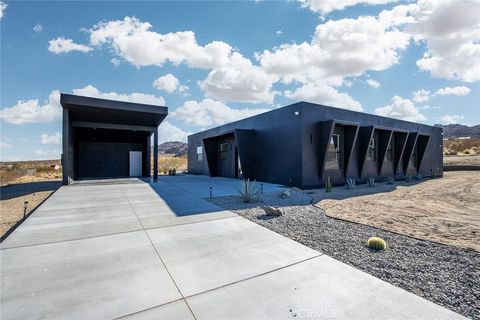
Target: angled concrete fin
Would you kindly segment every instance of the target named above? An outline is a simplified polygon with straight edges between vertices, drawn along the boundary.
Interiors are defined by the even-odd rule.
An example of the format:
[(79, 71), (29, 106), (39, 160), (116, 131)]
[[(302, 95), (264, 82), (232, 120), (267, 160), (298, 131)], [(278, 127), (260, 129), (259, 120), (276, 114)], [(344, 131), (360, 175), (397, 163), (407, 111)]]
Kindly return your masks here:
[(255, 179), (256, 176), (255, 167), (256, 141), (255, 136), (255, 130), (241, 129), (235, 129), (234, 134), (236, 142), (238, 149), (240, 164), (242, 168), (243, 176), (245, 178)]
[(320, 121), (318, 128), (319, 132), (318, 136), (319, 136), (317, 149), (319, 150), (318, 157), (319, 161), (318, 162), (318, 167), (319, 165), (318, 171), (320, 174), (320, 180), (323, 181), (323, 177), (325, 165), (327, 157), (328, 148), (330, 139), (333, 132), (335, 123), (334, 120), (329, 120), (327, 121)]
[(379, 133), (378, 138), (378, 174), (379, 176), (382, 171), (383, 165), (388, 147), (392, 138), (393, 132), (392, 130), (381, 129), (377, 129)]
[(363, 126), (359, 128), (358, 138), (359, 140), (359, 160), (358, 158), (359, 164), (358, 163), (359, 172), (359, 176), (362, 176), (364, 166), (367, 154), (370, 141), (371, 140), (374, 133), (374, 126)]
[(417, 139), (417, 169), (419, 170), (422, 163), (423, 158), (430, 138), (430, 135), (420, 134), (419, 135)]
[(400, 131), (395, 131), (393, 132), (394, 152), (394, 173), (397, 174), (401, 159), (402, 159), (404, 152), (407, 140), (408, 134), (408, 132)]
[(414, 149), (416, 145), (416, 143), (418, 136), (418, 132), (410, 132), (408, 135), (407, 141), (405, 147), (403, 158), (403, 170), (405, 174), (407, 172), (408, 164), (412, 155)]

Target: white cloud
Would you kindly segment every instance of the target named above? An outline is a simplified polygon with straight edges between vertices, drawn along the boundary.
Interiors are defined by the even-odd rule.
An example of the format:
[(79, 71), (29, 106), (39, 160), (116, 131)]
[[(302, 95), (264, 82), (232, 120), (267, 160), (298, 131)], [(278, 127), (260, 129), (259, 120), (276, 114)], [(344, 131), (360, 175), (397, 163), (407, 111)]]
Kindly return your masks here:
[(159, 137), (159, 143), (161, 143), (169, 141), (176, 141), (187, 142), (187, 137), (192, 133), (188, 131), (185, 131), (173, 125), (167, 121), (163, 121), (165, 122), (162, 122), (158, 129)]
[(4, 149), (11, 148), (12, 145), (8, 143), (4, 142), (0, 142), (0, 149)]
[(317, 26), (313, 37), (310, 43), (304, 42), (300, 44), (284, 44), (272, 50), (266, 50), (257, 56), (261, 65), (268, 73), (279, 75), (284, 83), (296, 81), (306, 84), (314, 82), (337, 86), (342, 85), (345, 77), (360, 75), (368, 70), (382, 71), (399, 62), (399, 52), (406, 48), (409, 42), (410, 36), (394, 27), (372, 16), (362, 16), (355, 19), (330, 20)]
[(1, 20), (8, 5), (1, 1), (0, 2), (0, 20)]
[(429, 90), (421, 89), (414, 92), (413, 93), (413, 99), (414, 101), (419, 103), (421, 102), (425, 102), (430, 100), (431, 93)]
[(175, 92), (180, 85), (180, 81), (173, 75), (171, 74), (167, 74), (165, 75), (160, 77), (155, 80), (153, 84), (154, 87), (160, 90), (163, 90), (169, 93), (171, 93)]
[(219, 41), (213, 41), (202, 46), (197, 43), (195, 33), (191, 31), (174, 32), (163, 34), (151, 31), (152, 25), (133, 17), (125, 17), (124, 19), (99, 23), (90, 30), (90, 43), (94, 46), (108, 46), (120, 57), (137, 67), (154, 65), (161, 66), (167, 62), (177, 65), (182, 63), (194, 68), (211, 69), (206, 79), (200, 82), (201, 89), (205, 91), (207, 96), (224, 101), (251, 102), (255, 103), (260, 102), (272, 103), (275, 94), (271, 90), (274, 77), (268, 75), (259, 67), (255, 66), (227, 43)]
[(470, 88), (463, 86), (459, 86), (455, 87), (447, 87), (439, 89), (436, 92), (437, 95), (447, 95), (464, 96), (468, 95), (470, 92), (471, 91)]
[(298, 100), (302, 100), (306, 101), (334, 107), (347, 109), (357, 111), (364, 111), (360, 103), (347, 94), (338, 92), (335, 88), (326, 85), (320, 86), (316, 86), (312, 84), (306, 84), (293, 92), (289, 91), (285, 91), (285, 96), (290, 99)]
[(43, 26), (39, 23), (38, 23), (33, 27), (33, 31), (37, 33), (41, 32), (42, 30), (43, 32)]
[(121, 62), (121, 60), (117, 58), (113, 58), (109, 61), (116, 67), (119, 66)]
[(427, 46), (427, 50), (422, 58), (417, 61), (417, 65), (421, 71), (428, 71), (434, 76), (439, 78), (454, 79), (470, 82), (480, 80), (480, 19), (478, 18), (480, 10), (480, 1), (472, 0), (461, 1), (455, 0), (421, 0), (411, 7), (410, 14), (415, 17), (416, 23), (410, 25), (408, 29), (414, 36), (416, 41), (424, 41)]
[(60, 145), (62, 141), (62, 136), (60, 132), (55, 132), (55, 133), (51, 135), (45, 134), (41, 134), (40, 138), (41, 142), (41, 144), (47, 144)]
[(129, 102), (163, 106), (165, 105), (165, 100), (163, 97), (154, 95), (134, 92), (135, 93), (125, 94), (113, 92), (100, 92), (98, 89), (91, 85), (87, 85), (86, 87), (72, 90), (73, 94), (97, 98), (113, 100)]
[(298, 0), (302, 7), (308, 7), (311, 11), (323, 14), (327, 14), (333, 11), (346, 9), (344, 8), (348, 7), (353, 6), (361, 4), (368, 5), (375, 5), (386, 4), (397, 0), (336, 0), (332, 1), (324, 0)]
[(49, 45), (48, 50), (54, 53), (58, 54), (63, 53), (67, 53), (73, 51), (78, 51), (86, 53), (92, 50), (94, 50), (90, 47), (85, 45), (79, 44), (74, 43), (72, 39), (67, 39), (60, 37), (56, 38), (49, 41)]
[(44, 150), (38, 149), (33, 151), (36, 159), (39, 160), (45, 160), (58, 159), (61, 155), (61, 151), (57, 149), (52, 149)]
[[(16, 105), (4, 108), (0, 112), (0, 119), (8, 123), (16, 124), (33, 123), (43, 123), (56, 121), (61, 119), (62, 113), (60, 102), (60, 93), (57, 89), (50, 93), (48, 100), (41, 105), (37, 99), (33, 99), (22, 101), (18, 101)], [(90, 85), (88, 85), (83, 88), (73, 89), (72, 93), (76, 95), (81, 95), (90, 97), (114, 100), (164, 106), (165, 104), (165, 98), (149, 94), (138, 93), (124, 94), (113, 92), (104, 93)]]
[(450, 124), (456, 124), (460, 121), (464, 119), (464, 117), (460, 115), (443, 115), (440, 119), (440, 123), (443, 124), (447, 125)]
[(274, 75), (269, 75), (261, 68), (252, 64), (250, 60), (245, 58), (238, 53), (234, 53), (229, 64), (225, 67), (215, 68), (208, 74), (207, 78), (199, 83), (201, 89), (205, 92), (207, 96), (225, 102), (231, 101), (240, 102), (258, 103), (262, 102), (272, 104), (275, 96), (277, 92), (272, 91), (272, 85), (278, 78)]
[(254, 109), (249, 108), (239, 109), (230, 108), (221, 102), (207, 98), (199, 102), (191, 100), (186, 102), (171, 113), (172, 116), (183, 121), (188, 124), (196, 126), (206, 126), (219, 125), (245, 118), (268, 111), (269, 109), (258, 108)]
[(56, 90), (49, 95), (49, 99), (42, 104), (39, 103), (38, 99), (34, 99), (22, 101), (18, 101), (16, 105), (0, 110), (0, 119), (6, 122), (14, 124), (33, 123), (42, 123), (55, 121), (61, 119), (60, 92)]
[(391, 117), (403, 120), (416, 122), (426, 120), (426, 118), (415, 106), (412, 101), (395, 95), (392, 99), (392, 103), (383, 107), (375, 109), (375, 114), (382, 116)]
[(367, 84), (376, 89), (380, 87), (382, 85), (379, 82), (372, 79), (368, 79), (367, 82)]
[(276, 35), (282, 35), (283, 33), (283, 31), (279, 30), (277, 30), (276, 33)]
[(228, 62), (230, 56), (233, 51), (232, 46), (220, 41), (213, 41), (204, 46), (198, 45), (195, 37), (195, 33), (191, 31), (173, 32), (162, 34), (149, 30), (153, 27), (150, 23), (141, 21), (134, 17), (126, 17), (122, 20), (117, 20), (99, 23), (89, 30), (90, 34), (90, 43), (94, 46), (100, 46), (104, 45), (112, 48), (116, 54), (137, 67), (153, 65), (160, 66), (167, 62), (175, 64), (185, 63), (192, 67), (207, 69), (224, 65)]

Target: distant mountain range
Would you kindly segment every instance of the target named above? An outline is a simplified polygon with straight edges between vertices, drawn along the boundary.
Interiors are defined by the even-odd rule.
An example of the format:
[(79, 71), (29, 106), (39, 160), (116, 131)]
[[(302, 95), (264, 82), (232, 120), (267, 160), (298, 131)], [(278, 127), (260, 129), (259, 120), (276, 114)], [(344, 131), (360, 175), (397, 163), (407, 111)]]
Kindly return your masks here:
[(444, 138), (449, 138), (468, 137), (472, 137), (480, 138), (480, 125), (471, 126), (471, 127), (465, 125), (457, 124), (453, 124), (445, 125), (435, 124), (436, 127), (441, 127), (443, 130), (444, 134)]
[(186, 155), (188, 150), (188, 146), (186, 143), (178, 141), (171, 141), (169, 142), (165, 142), (159, 145), (158, 149), (159, 153), (160, 154), (164, 154), (173, 155), (177, 157), (180, 157)]

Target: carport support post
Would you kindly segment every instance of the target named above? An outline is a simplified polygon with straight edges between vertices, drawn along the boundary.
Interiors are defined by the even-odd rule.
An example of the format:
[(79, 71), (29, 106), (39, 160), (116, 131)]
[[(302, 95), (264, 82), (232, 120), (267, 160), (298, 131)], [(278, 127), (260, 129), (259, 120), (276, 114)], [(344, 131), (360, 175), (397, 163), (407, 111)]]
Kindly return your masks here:
[(154, 155), (153, 164), (154, 166), (153, 171), (154, 177), (154, 181), (157, 181), (158, 179), (158, 127), (154, 132), (154, 138), (153, 149)]

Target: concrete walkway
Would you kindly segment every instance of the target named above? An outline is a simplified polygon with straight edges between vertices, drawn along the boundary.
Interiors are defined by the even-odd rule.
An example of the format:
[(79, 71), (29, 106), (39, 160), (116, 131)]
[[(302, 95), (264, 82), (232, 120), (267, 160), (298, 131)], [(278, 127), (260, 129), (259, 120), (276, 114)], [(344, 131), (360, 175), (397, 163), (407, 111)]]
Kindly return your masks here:
[[(1, 244), (1, 319), (111, 319), (118, 318), (141, 319), (443, 319), (461, 319), (459, 315), (351, 267), (211, 204), (203, 199), (209, 196), (210, 186), (214, 196), (235, 194), (239, 184), (238, 180), (192, 176), (163, 177), (155, 185), (135, 180), (118, 181), (107, 184), (86, 183), (61, 188)], [(264, 184), (265, 192), (281, 188), (270, 184)]]

